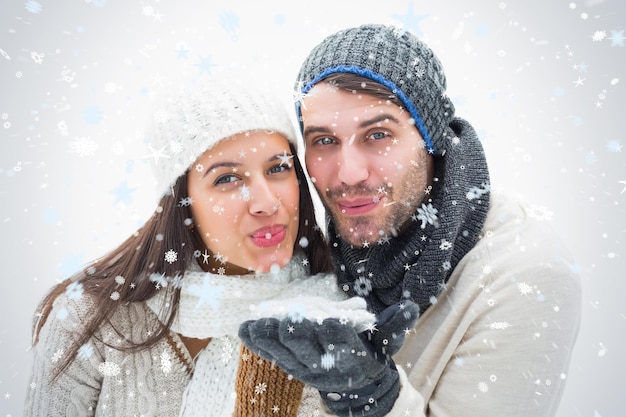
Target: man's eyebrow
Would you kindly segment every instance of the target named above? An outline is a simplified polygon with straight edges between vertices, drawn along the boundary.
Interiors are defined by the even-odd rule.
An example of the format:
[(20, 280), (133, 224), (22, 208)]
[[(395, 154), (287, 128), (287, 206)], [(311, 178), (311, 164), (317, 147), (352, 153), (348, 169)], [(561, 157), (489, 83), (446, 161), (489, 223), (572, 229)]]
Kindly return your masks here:
[[(396, 117), (391, 114), (384, 113), (372, 118), (362, 121), (358, 126), (358, 128), (364, 128), (385, 121), (390, 121), (400, 125), (400, 121)], [(324, 133), (331, 134), (334, 132), (332, 130), (326, 127), (322, 126), (307, 126), (303, 132), (303, 136), (306, 137), (313, 133)]]
[(361, 122), (358, 126), (360, 128), (368, 127), (374, 124), (388, 120), (400, 125), (400, 121), (394, 116), (390, 114), (383, 113), (371, 119), (365, 120)]
[(320, 126), (308, 126), (304, 129), (303, 134), (304, 138), (305, 137), (313, 133), (333, 133), (331, 132), (333, 131), (328, 128)]

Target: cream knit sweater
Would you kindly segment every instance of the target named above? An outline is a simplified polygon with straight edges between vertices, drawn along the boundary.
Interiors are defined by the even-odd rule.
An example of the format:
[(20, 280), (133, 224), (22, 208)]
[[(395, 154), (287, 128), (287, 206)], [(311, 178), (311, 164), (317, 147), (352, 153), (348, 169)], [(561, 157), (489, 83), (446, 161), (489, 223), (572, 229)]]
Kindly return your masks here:
[[(235, 405), (235, 387), (241, 343), (236, 335), (240, 322), (263, 316), (285, 317), (295, 314), (313, 319), (326, 317), (349, 315), (353, 324), (364, 326), (375, 317), (365, 311), (365, 302), (361, 299), (345, 300), (332, 275), (307, 276), (299, 258), (295, 259), (277, 274), (248, 277), (232, 277), (207, 274), (195, 269), (186, 273), (181, 290), (181, 306), (174, 330), (188, 337), (211, 337), (212, 341), (195, 359), (191, 357), (176, 332), (172, 331), (169, 336), (149, 349), (134, 353), (124, 352), (105, 345), (120, 345), (120, 333), (136, 341), (144, 339), (159, 326), (158, 312), (162, 300), (157, 296), (148, 302), (120, 304), (111, 319), (119, 333), (108, 324), (103, 325), (97, 335), (81, 348), (77, 358), (54, 383), (49, 383), (55, 365), (69, 348), (84, 319), (93, 308), (93, 302), (76, 287), (72, 287), (56, 300), (35, 345), (33, 373), (26, 400), (25, 417), (54, 416), (86, 416), (223, 417), (231, 416)], [(320, 404), (317, 390), (306, 387), (297, 416), (318, 416)], [(260, 390), (250, 395), (271, 397), (271, 393)], [(274, 416), (283, 416), (278, 409)]]

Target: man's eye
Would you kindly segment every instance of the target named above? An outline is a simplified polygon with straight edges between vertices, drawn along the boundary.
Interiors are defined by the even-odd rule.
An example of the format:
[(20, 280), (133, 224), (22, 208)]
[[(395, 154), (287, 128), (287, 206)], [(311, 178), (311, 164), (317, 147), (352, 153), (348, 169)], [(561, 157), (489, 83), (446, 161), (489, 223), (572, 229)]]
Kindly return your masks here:
[(334, 141), (332, 138), (328, 137), (323, 137), (316, 140), (316, 143), (323, 145), (328, 145), (334, 143)]
[(369, 138), (373, 140), (379, 140), (384, 139), (390, 136), (388, 132), (381, 131), (379, 132), (375, 132), (369, 135)]

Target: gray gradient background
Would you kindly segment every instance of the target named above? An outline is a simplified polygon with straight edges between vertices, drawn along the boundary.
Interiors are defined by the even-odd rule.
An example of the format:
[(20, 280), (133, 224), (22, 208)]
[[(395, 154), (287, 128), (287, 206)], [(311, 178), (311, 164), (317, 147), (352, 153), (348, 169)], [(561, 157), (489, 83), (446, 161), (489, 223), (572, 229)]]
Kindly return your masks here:
[[(557, 230), (575, 256), (583, 287), (583, 321), (558, 417), (614, 417), (626, 415), (626, 364), (625, 251), (626, 225), (626, 138), (618, 124), (626, 106), (626, 7), (622, 0), (412, 1), (231, 1), (102, 0), (0, 1), (0, 261), (2, 265), (0, 315), (0, 416), (20, 416), (30, 370), (30, 323), (37, 302), (50, 285), (119, 243), (148, 218), (157, 200), (142, 134), (149, 105), (155, 93), (184, 76), (201, 78), (232, 70), (232, 63), (283, 83), (289, 92), (301, 59), (324, 35), (347, 26), (371, 22), (396, 24), (417, 33), (431, 45), (444, 63), (457, 113), (474, 124), (485, 144), (494, 186), (524, 197), (547, 225)], [(71, 147), (82, 139), (98, 146), (92, 154), (82, 156)]]

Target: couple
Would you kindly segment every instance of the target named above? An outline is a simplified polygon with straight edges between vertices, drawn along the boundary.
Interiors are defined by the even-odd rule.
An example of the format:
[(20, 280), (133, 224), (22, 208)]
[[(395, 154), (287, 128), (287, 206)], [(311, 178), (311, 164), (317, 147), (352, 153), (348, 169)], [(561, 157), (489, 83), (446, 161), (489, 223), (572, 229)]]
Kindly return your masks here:
[(155, 114), (151, 148), (164, 151), (153, 163), (164, 194), (152, 218), (120, 246), (50, 292), (42, 302), (34, 323), (34, 371), (27, 398), (26, 415), (197, 416), (554, 416), (560, 400), (580, 319), (580, 284), (558, 239), (529, 217), (518, 202), (492, 191), (484, 152), (471, 124), (455, 116), (441, 65), (430, 49), (412, 34), (382, 25), (363, 25), (331, 34), (311, 51), (298, 73), (296, 110), (303, 139), (306, 169), (326, 209), (328, 227), (324, 236), (316, 223), (306, 178), (297, 156), (297, 138), (289, 118), (277, 101), (246, 86), (216, 84), (168, 98)]

